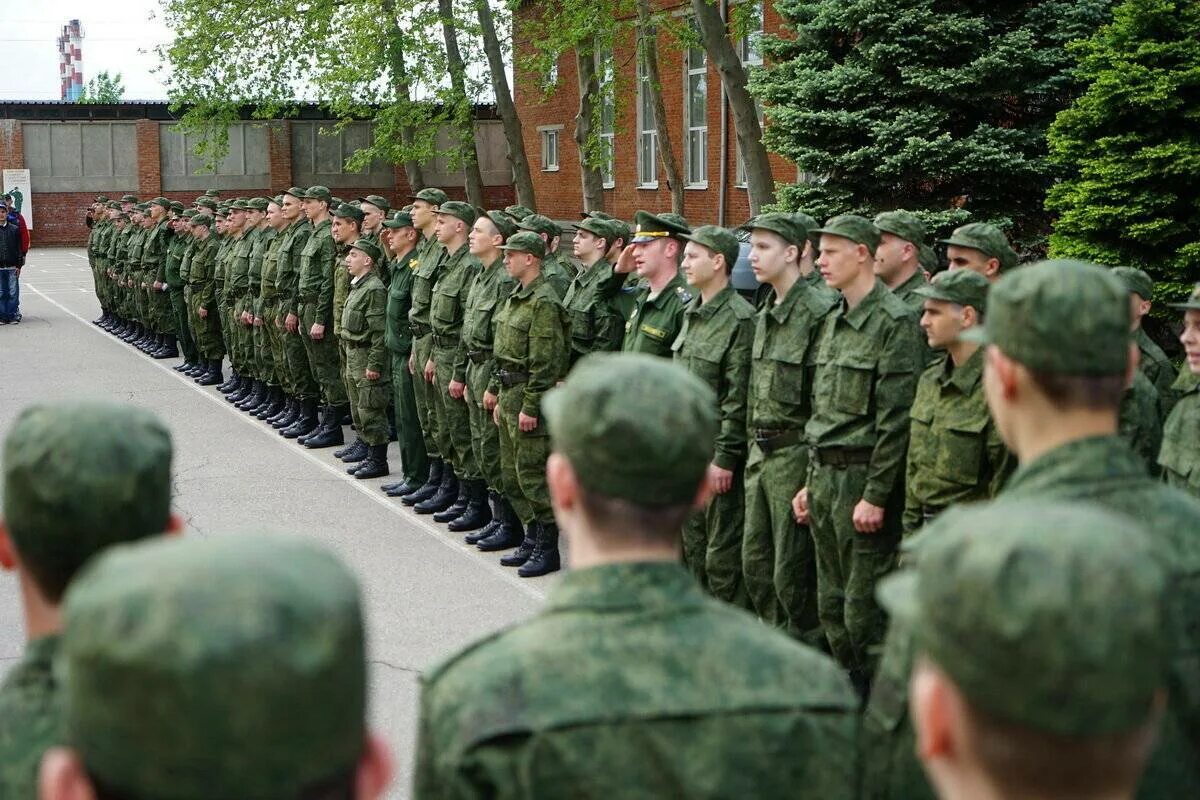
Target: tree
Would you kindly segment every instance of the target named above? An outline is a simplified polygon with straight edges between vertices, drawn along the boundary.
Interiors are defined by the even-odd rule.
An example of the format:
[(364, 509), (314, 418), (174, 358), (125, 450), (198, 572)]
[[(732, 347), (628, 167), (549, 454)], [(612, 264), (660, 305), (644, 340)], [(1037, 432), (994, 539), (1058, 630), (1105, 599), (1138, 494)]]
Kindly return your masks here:
[(1007, 227), (1022, 249), (1037, 249), (1048, 227), (1043, 198), (1060, 171), (1047, 157), (1046, 132), (1056, 113), (1071, 101), (1079, 89), (1065, 43), (1091, 35), (1106, 19), (1111, 0), (893, 0), (885, 5), (874, 0), (780, 0), (776, 7), (795, 33), (794, 38), (767, 37), (764, 48), (772, 62), (751, 79), (752, 90), (767, 104), (767, 146), (794, 161), (811, 179), (781, 189), (781, 206), (806, 210), (819, 218), (847, 212), (869, 213), (899, 207), (921, 212), (933, 229), (945, 230), (969, 220), (993, 221)]
[(1113, 21), (1089, 39), (1072, 46), (1071, 53), (1079, 58), (1079, 75), (1089, 83), (1084, 94), (1058, 116), (1050, 131), (1051, 157), (1068, 171), (1068, 177), (1050, 190), (1046, 207), (1059, 214), (1049, 244), (1055, 256), (1077, 257), (1112, 266), (1139, 266), (1156, 278), (1156, 294), (1162, 301), (1184, 297), (1200, 276), (1200, 205), (1196, 201), (1200, 172), (1200, 5), (1186, 0), (1126, 0), (1115, 8)]
[(456, 100), (459, 112), (452, 118), (457, 132), (462, 165), (464, 169), (467, 201), (478, 208), (483, 206), (483, 183), (478, 164), (478, 154), (475, 140), (473, 114), (466, 85), (466, 66), (459, 47), (453, 0), (438, 0), (439, 16), (444, 38), (451, 89)]
[(107, 71), (101, 71), (85, 85), (82, 93), (76, 102), (82, 104), (110, 104), (121, 103), (125, 90), (122, 80), (122, 74), (118, 72), (113, 76)]
[(682, 169), (675, 155), (666, 108), (661, 89), (662, 85), (658, 58), (657, 23), (663, 20), (652, 12), (649, 0), (636, 0), (638, 32), (638, 50), (645, 67), (646, 81), (645, 90), (650, 93), (654, 113), (660, 159), (665, 171), (672, 200), (672, 212), (683, 215), (684, 210), (684, 197)]
[(525, 147), (521, 122), (514, 103), (508, 80), (507, 69), (500, 40), (496, 30), (496, 24), (489, 0), (474, 0), (480, 25), (480, 31), (494, 89), (497, 107), (504, 127), (507, 146), (507, 156), (512, 168), (517, 202), (530, 208), (536, 208), (534, 189)]

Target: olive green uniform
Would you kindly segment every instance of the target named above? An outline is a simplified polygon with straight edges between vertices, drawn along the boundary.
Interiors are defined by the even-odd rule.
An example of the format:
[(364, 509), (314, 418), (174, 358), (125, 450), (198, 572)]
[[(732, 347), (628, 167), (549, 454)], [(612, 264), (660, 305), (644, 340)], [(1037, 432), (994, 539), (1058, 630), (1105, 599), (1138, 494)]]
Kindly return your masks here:
[[(190, 262), (189, 279), (191, 311), (190, 317), (193, 325), (197, 347), (202, 357), (208, 361), (218, 361), (225, 356), (224, 342), (221, 335), (219, 313), (216, 298), (216, 284), (214, 278), (216, 255), (219, 245), (216, 237), (210, 234), (207, 238), (197, 243)], [(198, 313), (203, 308), (208, 316), (203, 317)]]
[(564, 303), (571, 325), (572, 364), (588, 352), (620, 350), (624, 332), (624, 320), (609, 301), (624, 283), (626, 275), (614, 272), (612, 266), (603, 258), (590, 267), (580, 270), (571, 281), (564, 298)]
[[(267, 252), (275, 246), (277, 231), (269, 226), (258, 230), (250, 255), (247, 296), (244, 307), (251, 317), (261, 319), (263, 310), (262, 291), (262, 278)], [(269, 385), (279, 385), (276, 376), (274, 355), (266, 329), (265, 318), (262, 324), (252, 324), (246, 331), (249, 355), (253, 361), (259, 379)]]
[(444, 459), (451, 463), (460, 479), (475, 480), (482, 476), (472, 445), (472, 435), (468, 402), (450, 396), (448, 387), (451, 380), (466, 383), (468, 360), (462, 334), (467, 297), (475, 277), (482, 267), (465, 243), (452, 253), (447, 253), (434, 284), (429, 313), (433, 342), (432, 357), (435, 367), (435, 391), (433, 395), (439, 441), (438, 449)]
[(653, 298), (649, 286), (641, 287), (635, 297), (634, 306), (626, 323), (622, 348), (623, 352), (638, 352), (671, 358), (671, 346), (677, 337), (682, 324), (684, 307), (693, 299), (682, 274), (676, 273), (672, 280)]
[(190, 235), (177, 234), (172, 239), (165, 258), (163, 281), (167, 287), (172, 316), (180, 350), (186, 362), (195, 362), (198, 356), (191, 330), (185, 295), (185, 275), (183, 271), (184, 261), (194, 246), (194, 241)]
[[(925, 297), (916, 293), (916, 289), (929, 284), (923, 273), (919, 268), (912, 276), (890, 291), (914, 313), (914, 319), (919, 329), (919, 320), (923, 313)], [(928, 345), (928, 339), (921, 330), (918, 336), (920, 344), (919, 352), (922, 364), (930, 364), (938, 354)]]
[(418, 261), (415, 251), (396, 256), (391, 262), (386, 319), (385, 340), (392, 362), (392, 387), (395, 421), (403, 475), (407, 480), (424, 482), (428, 475), (428, 459), (417, 409), (413, 375), (409, 372), (408, 363), (412, 348), (412, 333), (409, 321), (412, 297), (411, 292)]
[(1151, 473), (1156, 476), (1160, 473), (1157, 461), (1163, 438), (1163, 426), (1160, 414), (1160, 396), (1147, 376), (1139, 370), (1134, 375), (1132, 385), (1125, 390), (1119, 409), (1119, 433), (1146, 464)]
[[(340, 324), (340, 335), (346, 346), (346, 366), (344, 380), (348, 392), (352, 415), (359, 438), (368, 445), (386, 445), (389, 439), (389, 429), (386, 413), (390, 400), (390, 361), (385, 343), (387, 289), (373, 270), (351, 283)], [(367, 370), (380, 374), (377, 379), (369, 379), (364, 375)]]
[(55, 634), (30, 641), (23, 656), (9, 671), (0, 685), (0, 797), (21, 800), (37, 798), (38, 770), (43, 754), (52, 746), (63, 744), (64, 733), (61, 679), (54, 674), (53, 666), (62, 640)]
[[(300, 254), (300, 266), (297, 287), (297, 302), (304, 343), (310, 367), (320, 389), (321, 397), (326, 406), (333, 407), (343, 406), (347, 401), (346, 390), (340, 371), (338, 350), (333, 327), (333, 299), (334, 271), (341, 268), (336, 262), (334, 244), (331, 233), (331, 221), (327, 219), (314, 227)], [(318, 323), (326, 329), (321, 339), (311, 337), (311, 328)]]
[(1192, 383), (1180, 396), (1166, 421), (1163, 431), (1162, 446), (1156, 462), (1162, 469), (1162, 476), (1168, 484), (1200, 498), (1200, 384)]
[(161, 283), (165, 281), (165, 263), (169, 246), (172, 238), (172, 232), (165, 218), (150, 228), (147, 233), (142, 247), (141, 260), (143, 279), (148, 286), (145, 290), (148, 325), (158, 334), (174, 334), (176, 329), (168, 293), (163, 290), (156, 290), (153, 285), (156, 281)]
[(493, 377), (496, 362), (493, 351), (494, 337), (494, 317), (516, 286), (516, 282), (507, 274), (502, 257), (482, 268), (473, 278), (467, 297), (463, 316), (462, 341), (468, 361), (465, 368), (471, 440), (477, 465), (484, 480), (493, 491), (503, 492), (503, 474), (501, 466), (499, 429), (493, 422), (491, 413), (483, 408), (483, 398)]
[(289, 389), (288, 371), (284, 351), (284, 331), (282, 321), (278, 320), (281, 296), (278, 282), (279, 274), (279, 252), (287, 232), (271, 229), (269, 234), (263, 236), (266, 244), (261, 256), (255, 314), (263, 323), (255, 329), (256, 347), (270, 352), (261, 355), (270, 370), (268, 381), (271, 386)]
[(302, 251), (312, 233), (312, 226), (301, 216), (281, 232), (281, 240), (277, 253), (277, 283), (279, 294), (278, 324), (281, 330), (282, 346), (288, 377), (284, 383), (285, 392), (300, 400), (315, 399), (319, 394), (319, 388), (309, 363), (305, 343), (305, 332), (298, 327), (295, 333), (288, 332), (286, 328), (287, 315), (300, 315), (299, 282)]
[(445, 256), (445, 248), (433, 237), (421, 239), (416, 249), (417, 267), (412, 283), (409, 317), (410, 327), (413, 338), (412, 351), (415, 397), (427, 455), (431, 458), (449, 458), (450, 454), (441, 452), (440, 448), (435, 407), (437, 388), (424, 379), (423, 371), (433, 352), (433, 343), (430, 313), (434, 284)]
[(1139, 368), (1146, 376), (1155, 389), (1160, 399), (1160, 417), (1165, 420), (1180, 396), (1177, 390), (1173, 388), (1179, 371), (1169, 359), (1159, 345), (1152, 340), (1143, 328), (1139, 327), (1134, 334), (1140, 357)]
[(240, 374), (261, 380), (253, 354), (253, 328), (242, 321), (242, 313), (247, 310), (250, 302), (250, 283), (251, 257), (260, 234), (256, 228), (243, 232), (232, 249), (225, 286), (231, 327), (230, 334), (232, 348), (230, 356), (236, 370)]

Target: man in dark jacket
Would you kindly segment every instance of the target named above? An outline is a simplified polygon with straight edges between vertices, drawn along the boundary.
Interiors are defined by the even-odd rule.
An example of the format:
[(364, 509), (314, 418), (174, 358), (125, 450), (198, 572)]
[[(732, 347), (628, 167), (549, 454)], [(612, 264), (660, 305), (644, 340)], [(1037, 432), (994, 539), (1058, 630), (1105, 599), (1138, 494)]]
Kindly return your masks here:
[(9, 209), (9, 201), (6, 197), (0, 213), (0, 324), (18, 323), (21, 319), (19, 311), (19, 276), (25, 260), (25, 254), (28, 248), (27, 240), (22, 235), (19, 215)]

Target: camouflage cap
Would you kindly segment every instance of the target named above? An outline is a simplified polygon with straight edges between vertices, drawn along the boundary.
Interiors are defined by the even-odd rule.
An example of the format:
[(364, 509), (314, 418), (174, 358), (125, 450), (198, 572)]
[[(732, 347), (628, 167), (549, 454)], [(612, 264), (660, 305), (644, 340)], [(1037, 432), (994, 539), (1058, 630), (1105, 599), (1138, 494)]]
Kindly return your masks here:
[(818, 221), (810, 215), (804, 212), (793, 212), (791, 215), (794, 221), (804, 229), (806, 238), (813, 243), (815, 249), (819, 244), (819, 235), (813, 235), (813, 231), (820, 227)]
[(1123, 373), (1127, 367), (1131, 337), (1130, 310), (1126, 288), (1107, 269), (1085, 262), (1069, 260), (1048, 260), (1024, 267), (1002, 276), (989, 291), (987, 322), (961, 333), (961, 340), (994, 344), (1007, 355), (1029, 368), (1043, 372), (1068, 375), (1111, 375)]
[(197, 199), (194, 205), (214, 211), (217, 209), (218, 205), (216, 201), (209, 197), (205, 196)]
[(1164, 611), (1165, 575), (1146, 535), (1132, 521), (1089, 504), (1023, 500), (952, 508), (923, 531), (916, 567), (880, 582), (878, 597), (891, 614), (912, 627), (917, 647), (950, 677), (972, 705), (1009, 723), (1063, 736), (1101, 736), (1130, 731), (1150, 719), (1155, 693), (1163, 686), (1169, 647)]
[(302, 188), (293, 186), (283, 192), (284, 195), (289, 195), (297, 199), (303, 200), (306, 195), (306, 190)]
[(466, 202), (450, 200), (439, 205), (437, 212), (440, 215), (447, 215), (463, 221), (468, 227), (474, 224), (478, 215), (474, 206)]
[(926, 231), (924, 223), (914, 213), (904, 210), (897, 210), (879, 213), (873, 220), (874, 224), (880, 231), (892, 234), (919, 247), (923, 246), (925, 242)]
[(1153, 298), (1154, 283), (1152, 278), (1143, 270), (1130, 267), (1115, 267), (1111, 271), (1114, 276), (1120, 279), (1130, 293), (1137, 294), (1144, 300), (1149, 300)]
[(135, 203), (139, 202), (138, 196), (131, 194), (124, 194), (120, 199), (122, 203)]
[(182, 213), (185, 211), (185, 207), (183, 203), (178, 201), (171, 201), (169, 207), (170, 211), (177, 213)]
[(824, 226), (813, 230), (811, 234), (837, 236), (867, 247), (869, 252), (873, 255), (880, 241), (881, 236), (880, 231), (872, 221), (858, 215), (847, 214), (833, 217), (826, 222)]
[(504, 211), (518, 221), (520, 221), (535, 213), (532, 209), (518, 204), (505, 207)]
[(937, 272), (940, 266), (938, 256), (935, 250), (927, 244), (921, 244), (918, 248), (918, 263), (923, 270), (929, 273)]
[(371, 204), (386, 214), (391, 208), (390, 203), (387, 199), (379, 195), (373, 194), (362, 198), (358, 198), (358, 202), (363, 203), (363, 202)]
[(180, 214), (181, 218), (187, 221), (192, 220), (199, 212), (193, 209), (184, 209)]
[(379, 246), (372, 240), (368, 238), (358, 238), (349, 246), (353, 249), (357, 249), (365, 253), (372, 258), (374, 265), (379, 265), (382, 258), (382, 252)]
[(585, 231), (597, 237), (604, 239), (610, 239), (617, 238), (615, 234), (615, 229), (612, 224), (613, 220), (597, 217), (587, 216), (573, 226), (575, 229)]
[(111, 200), (108, 196), (100, 194), (102, 195), (97, 195), (94, 202), (99, 203), (107, 204)]
[(167, 530), (171, 492), (172, 439), (166, 427), (152, 412), (131, 406), (102, 402), (66, 402), (31, 406), (20, 413), (5, 440), (3, 456), (3, 515), (16, 549), (29, 564), (37, 564), (56, 575), (70, 576), (93, 554), (114, 543), (142, 538)]
[(427, 187), (408, 197), (414, 200), (420, 200), (435, 206), (440, 206), (448, 201), (448, 197), (444, 191), (438, 188), (432, 187)]
[(118, 210), (122, 210), (122, 204), (118, 201), (111, 201), (106, 204), (108, 209)]
[(507, 238), (505, 244), (498, 248), (503, 251), (511, 251), (528, 253), (539, 259), (543, 259), (545, 255), (545, 243), (539, 235), (531, 231), (520, 231)]
[(204, 195), (214, 198), (220, 198), (220, 192), (218, 189), (214, 189), (210, 188), (210, 189), (205, 190)]
[(255, 197), (245, 202), (245, 204), (248, 210), (261, 211), (265, 212), (270, 201), (264, 197)]
[(485, 216), (493, 223), (500, 235), (506, 239), (516, 233), (518, 229), (517, 225), (514, 219), (503, 211), (497, 210), (485, 211)]
[(313, 199), (331, 203), (333, 198), (328, 187), (317, 185), (309, 187), (304, 194), (303, 199)]
[(717, 403), (713, 391), (691, 372), (666, 360), (642, 354), (597, 352), (586, 356), (577, 363), (563, 386), (547, 392), (543, 402), (553, 449), (563, 454), (572, 464), (581, 486), (602, 496), (626, 500), (647, 508), (687, 504), (693, 500), (713, 456), (717, 427)]
[(633, 233), (633, 229), (628, 223), (623, 220), (615, 218), (607, 221), (613, 232), (614, 237), (621, 240), (626, 245), (630, 243)]
[(553, 238), (561, 235), (562, 231), (561, 227), (555, 222), (547, 217), (536, 213), (527, 215), (517, 223), (517, 227), (522, 230), (530, 231), (541, 234), (545, 234), (548, 238)]
[(1180, 303), (1171, 303), (1170, 307), (1187, 310), (1200, 310), (1200, 283), (1196, 283), (1187, 301)]
[(1017, 264), (1017, 254), (1011, 247), (1003, 231), (996, 226), (986, 223), (972, 223), (958, 227), (949, 238), (940, 240), (939, 243), (978, 250), (989, 258), (998, 259), (1002, 271), (1012, 269)]
[(635, 222), (636, 228), (630, 244), (646, 243), (669, 237), (678, 238), (682, 235), (690, 233), (690, 226), (683, 218), (676, 215), (662, 214), (656, 215), (644, 210), (640, 210), (635, 213)]
[(141, 546), (116, 548), (89, 566), (69, 592), (65, 606), (64, 661), (70, 679), (64, 692), (66, 738), (95, 777), (124, 796), (182, 800), (300, 796), (300, 790), (352, 768), (361, 755), (365, 737), (366, 675), (363, 625), (357, 580), (332, 554), (299, 536), (229, 535), (207, 538), (163, 539)]
[(744, 229), (751, 231), (758, 229), (769, 231), (782, 237), (785, 241), (798, 247), (803, 250), (804, 244), (808, 236), (808, 229), (797, 222), (795, 215), (787, 213), (764, 213), (753, 218), (744, 225)]
[(148, 205), (157, 205), (169, 211), (171, 207), (171, 201), (167, 198), (159, 196), (154, 198), (148, 202)]
[(382, 223), (384, 227), (392, 229), (397, 229), (413, 227), (413, 221), (410, 212), (406, 211), (396, 211), (391, 216)]
[(615, 218), (606, 212), (598, 210), (592, 210), (590, 211), (579, 212), (581, 219), (611, 220)]
[(704, 225), (695, 229), (689, 234), (683, 234), (680, 238), (703, 246), (714, 252), (724, 256), (726, 268), (731, 270), (736, 262), (740, 252), (740, 245), (734, 233), (727, 229), (713, 225)]
[(247, 200), (237, 199), (230, 202), (227, 207), (228, 212), (244, 211), (248, 211)]
[(364, 220), (364, 214), (361, 209), (347, 203), (342, 203), (333, 209), (330, 215), (341, 218), (350, 219), (360, 223)]
[(971, 307), (982, 315), (986, 310), (987, 295), (991, 284), (983, 275), (970, 270), (943, 271), (933, 277), (931, 282), (920, 286), (913, 290), (915, 294), (928, 298)]
[(191, 220), (191, 224), (194, 226), (211, 226), (215, 220), (211, 215), (204, 213), (197, 213)]

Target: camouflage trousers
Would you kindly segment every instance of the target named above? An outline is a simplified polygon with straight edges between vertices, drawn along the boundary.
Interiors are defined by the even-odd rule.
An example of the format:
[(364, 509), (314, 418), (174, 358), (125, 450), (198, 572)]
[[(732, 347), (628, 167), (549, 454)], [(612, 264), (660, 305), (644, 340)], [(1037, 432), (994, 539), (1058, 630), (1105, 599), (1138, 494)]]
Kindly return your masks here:
[(499, 398), (499, 417), (500, 451), (504, 495), (521, 521), (526, 524), (535, 521), (549, 521), (553, 519), (545, 472), (551, 446), (544, 418), (539, 420), (539, 426), (529, 433), (520, 430), (518, 420), (524, 394), (519, 385), (501, 390)]
[(198, 352), (192, 335), (187, 303), (184, 289), (171, 288), (168, 293), (176, 328), (179, 348), (187, 362), (194, 362), (198, 357)]
[(202, 318), (199, 313), (202, 307), (198, 296), (193, 288), (190, 315), (194, 336), (200, 356), (206, 360), (213, 361), (222, 359), (225, 354), (224, 341), (221, 335), (219, 315), (215, 304), (211, 304), (206, 308), (207, 316)]
[(425, 481), (428, 476), (428, 459), (417, 409), (413, 377), (408, 369), (408, 353), (392, 352), (392, 391), (398, 447), (400, 452), (402, 472), (406, 479)]
[(860, 798), (868, 800), (936, 800), (916, 754), (915, 734), (908, 713), (908, 689), (913, 661), (913, 637), (910, 629), (899, 621), (894, 621), (888, 629), (879, 670), (873, 682), (870, 699), (862, 717), (860, 733), (860, 752), (862, 772)]
[(277, 356), (281, 360), (282, 343), (278, 340), (275, 322), (278, 310), (277, 304), (259, 299), (256, 311), (258, 317), (262, 319), (262, 324), (254, 326), (254, 347), (263, 381), (272, 386), (280, 386), (279, 371), (277, 367)]
[(426, 363), (432, 355), (432, 335), (430, 334), (413, 340), (412, 357), (414, 369), (414, 392), (418, 416), (427, 454), (431, 458), (439, 458), (443, 455), (439, 447), (437, 421), (435, 406), (435, 387), (423, 378), (423, 371)]
[(901, 510), (896, 498), (892, 498), (885, 510), (883, 530), (866, 534), (856, 532), (852, 520), (853, 509), (863, 496), (869, 465), (857, 464), (843, 467), (821, 466), (814, 463), (809, 466), (807, 483), (811, 529), (816, 555), (818, 615), (833, 656), (845, 668), (860, 679), (869, 679), (876, 660), (868, 651), (882, 640), (886, 627), (886, 616), (875, 600), (875, 583), (895, 567), (901, 532), (900, 520)]
[(704, 510), (693, 513), (684, 524), (682, 535), (683, 561), (704, 589), (713, 597), (753, 611), (745, 586), (743, 575), (744, 495), (743, 470), (739, 468), (734, 473), (730, 489), (724, 493), (713, 497)]
[(459, 478), (471, 480), (480, 478), (481, 474), (472, 445), (472, 435), (468, 402), (450, 397), (448, 386), (453, 376), (454, 349), (435, 347), (433, 353), (436, 386), (435, 405), (438, 422), (439, 450), (444, 458), (453, 465)]
[[(298, 399), (311, 399), (319, 396), (319, 388), (311, 370), (304, 341), (305, 337), (299, 329), (294, 333), (288, 332), (284, 326), (281, 330), (283, 354), (292, 396)], [(285, 326), (287, 314), (280, 313), (280, 324)]]
[(177, 328), (169, 290), (155, 290), (152, 285), (149, 291), (149, 306), (151, 310), (154, 328), (156, 332), (164, 334), (173, 334), (177, 333)]
[(491, 490), (503, 493), (503, 477), (500, 452), (500, 429), (493, 421), (491, 413), (484, 410), (483, 400), (494, 365), (494, 361), (490, 360), (477, 364), (473, 362), (469, 363), (467, 369), (468, 406), (471, 442), (479, 472)]
[(808, 465), (808, 451), (803, 443), (783, 447), (767, 455), (756, 442), (751, 442), (746, 469), (745, 488), (745, 518), (742, 561), (747, 593), (754, 611), (766, 622), (812, 644), (820, 644), (821, 634), (817, 613), (817, 578), (813, 540), (807, 527), (796, 522), (791, 503), (796, 492), (801, 488)]
[(300, 307), (300, 325), (309, 365), (319, 387), (322, 401), (329, 406), (341, 406), (347, 403), (346, 390), (342, 375), (338, 349), (332, 326), (327, 326), (322, 339), (313, 339), (310, 334), (312, 326), (321, 320), (317, 317), (317, 308), (315, 302), (301, 302)]
[(368, 347), (360, 347), (346, 343), (346, 364), (344, 378), (357, 435), (368, 445), (386, 445), (389, 440), (389, 427), (386, 414), (390, 399), (390, 364), (385, 364), (378, 379), (372, 380), (365, 378), (369, 352)]

